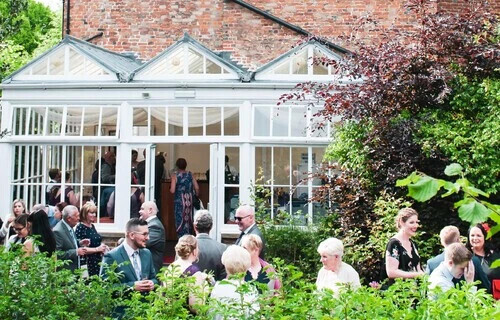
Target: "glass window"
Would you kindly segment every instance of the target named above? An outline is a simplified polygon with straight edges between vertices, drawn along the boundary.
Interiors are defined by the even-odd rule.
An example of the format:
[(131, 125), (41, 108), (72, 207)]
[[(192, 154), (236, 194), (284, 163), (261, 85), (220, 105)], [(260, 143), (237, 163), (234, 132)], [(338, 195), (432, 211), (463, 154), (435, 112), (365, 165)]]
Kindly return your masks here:
[(289, 108), (287, 107), (276, 107), (278, 108), (273, 108), (273, 120), (272, 118), (273, 131), (272, 135), (275, 136), (288, 136), (289, 114)]
[(183, 48), (180, 48), (173, 53), (168, 57), (167, 68), (167, 72), (171, 74), (183, 74), (184, 72), (184, 52)]
[(65, 50), (66, 49), (62, 48), (49, 56), (49, 74), (52, 75), (64, 75), (65, 71), (65, 58), (64, 60), (65, 54)]
[(224, 135), (228, 136), (235, 135), (235, 136), (239, 135), (239, 108), (237, 107), (224, 107)]
[(78, 53), (74, 50), (70, 48), (69, 51), (69, 73), (72, 75), (84, 75), (85, 73), (85, 60), (84, 56)]
[(269, 184), (272, 178), (271, 175), (272, 158), (272, 148), (266, 147), (255, 147), (255, 182), (259, 184)]
[(235, 223), (234, 216), (235, 212), (239, 205), (239, 175), (240, 169), (239, 165), (240, 161), (240, 147), (226, 147), (225, 150), (224, 179), (224, 219), (225, 223)]
[(271, 117), (270, 112), (271, 112), (271, 108), (266, 106), (256, 106), (254, 109), (254, 135), (257, 136), (269, 136), (270, 134), (270, 121)]
[(189, 107), (188, 110), (188, 135), (191, 136), (202, 136), (203, 134), (203, 108), (199, 107)]
[(220, 66), (208, 59), (206, 59), (206, 73), (209, 74), (221, 74), (222, 69)]
[(217, 135), (215, 136), (221, 135), (221, 108), (219, 107), (207, 107), (206, 110), (206, 135)]
[(306, 49), (295, 55), (292, 60), (292, 74), (300, 74), (305, 75), (303, 74), (308, 74), (308, 52), (307, 47)]
[(314, 56), (313, 65), (313, 74), (316, 75), (327, 75), (329, 74), (328, 67), (325, 63), (328, 59), (326, 55), (318, 49), (314, 48), (313, 58)]
[(165, 136), (166, 134), (166, 129), (165, 125), (167, 108), (163, 107), (152, 107), (149, 109), (151, 113), (151, 130), (150, 134), (153, 136)]
[(204, 60), (202, 55), (190, 49), (188, 51), (188, 73), (193, 74), (202, 74), (204, 73), (203, 64)]
[(173, 136), (182, 136), (183, 134), (183, 107), (169, 107), (167, 108), (168, 112), (169, 130), (168, 135)]
[(291, 136), (294, 137), (306, 137), (307, 133), (307, 114), (305, 108), (297, 107), (292, 107), (290, 108), (291, 116), (291, 122), (290, 126)]

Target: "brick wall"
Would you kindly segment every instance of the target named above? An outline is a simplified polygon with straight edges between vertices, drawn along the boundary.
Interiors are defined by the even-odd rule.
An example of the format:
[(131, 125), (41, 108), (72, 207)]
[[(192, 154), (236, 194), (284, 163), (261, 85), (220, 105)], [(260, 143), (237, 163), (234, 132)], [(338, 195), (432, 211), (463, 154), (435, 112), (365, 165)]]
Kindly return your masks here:
[[(103, 36), (93, 39), (93, 43), (117, 52), (130, 51), (138, 53), (141, 59), (148, 60), (160, 53), (177, 40), (186, 32), (214, 51), (231, 51), (233, 58), (251, 69), (255, 69), (287, 51), (302, 39), (301, 35), (259, 15), (228, 0), (139, 0), (72, 0), (70, 6), (70, 35), (84, 39), (103, 31)], [(317, 35), (330, 38), (351, 32), (360, 17), (368, 15), (382, 22), (382, 27), (395, 24), (404, 28), (411, 28), (415, 22), (413, 15), (403, 8), (402, 0), (248, 0), (246, 2)], [(434, 0), (431, 4), (433, 10), (439, 9), (458, 11), (463, 9), (463, 0)], [(375, 41), (373, 33), (365, 32), (357, 35)], [(350, 49), (349, 43), (333, 42)], [(495, 0), (498, 13), (500, 0)]]

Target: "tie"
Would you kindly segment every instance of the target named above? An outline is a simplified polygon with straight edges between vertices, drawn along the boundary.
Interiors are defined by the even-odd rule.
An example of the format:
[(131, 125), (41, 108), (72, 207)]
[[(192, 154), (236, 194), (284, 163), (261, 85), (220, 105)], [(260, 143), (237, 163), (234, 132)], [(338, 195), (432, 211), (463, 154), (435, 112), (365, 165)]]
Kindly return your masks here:
[[(71, 227), (70, 229), (70, 233), (73, 239), (74, 243), (76, 249), (78, 249), (79, 245), (78, 247), (78, 242), (76, 238), (76, 236), (73, 229)], [(80, 259), (80, 256), (77, 256), (78, 266), (79, 269), (81, 265)]]
[(134, 269), (138, 280), (141, 280), (141, 274), (137, 258), (138, 254), (139, 254), (138, 251), (135, 251), (132, 255), (132, 261), (133, 267)]
[(241, 232), (240, 236), (237, 238), (239, 239), (237, 239), (235, 244), (238, 245), (240, 244), (242, 237), (246, 234), (243, 232)]

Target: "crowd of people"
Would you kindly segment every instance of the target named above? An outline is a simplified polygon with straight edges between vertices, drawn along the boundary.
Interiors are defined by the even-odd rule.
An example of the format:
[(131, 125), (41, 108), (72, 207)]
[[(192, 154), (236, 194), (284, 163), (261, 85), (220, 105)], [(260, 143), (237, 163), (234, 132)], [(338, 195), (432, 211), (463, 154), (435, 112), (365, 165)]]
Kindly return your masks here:
[[(177, 259), (165, 270), (163, 262), (165, 251), (165, 230), (157, 215), (158, 209), (154, 201), (146, 201), (141, 205), (138, 216), (127, 221), (125, 236), (122, 243), (112, 250), (102, 242), (102, 237), (95, 228), (97, 206), (92, 202), (87, 202), (80, 209), (73, 205), (62, 203), (56, 204), (61, 219), (53, 226), (47, 213), (49, 206), (35, 205), (29, 213), (22, 200), (14, 200), (12, 212), (2, 225), (0, 236), (5, 238), (5, 251), (17, 245), (22, 247), (26, 255), (56, 253), (58, 258), (66, 261), (64, 267), (71, 270), (84, 269), (89, 276), (96, 275), (106, 278), (108, 268), (116, 261), (121, 282), (126, 288), (144, 293), (155, 290), (160, 272), (178, 277), (194, 277), (193, 286), (199, 288), (209, 288), (210, 297), (224, 303), (235, 302), (242, 298), (238, 288), (245, 282), (260, 284), (243, 294), (243, 298), (248, 304), (248, 314), (258, 311), (257, 297), (265, 285), (271, 293), (279, 290), (282, 286), (279, 276), (265, 258), (265, 240), (256, 222), (254, 208), (248, 205), (239, 207), (234, 216), (241, 233), (234, 244), (228, 246), (209, 237), (214, 221), (208, 210), (198, 210), (192, 219), (192, 226), (195, 236), (187, 233), (180, 237), (175, 247)], [(412, 208), (401, 209), (396, 218), (397, 233), (387, 241), (383, 271), (390, 285), (397, 278), (410, 279), (429, 274), (430, 289), (438, 287), (444, 292), (462, 282), (475, 283), (471, 290), (482, 288), (493, 294), (497, 289), (500, 269), (491, 267), (493, 261), (500, 258), (500, 254), (487, 239), (487, 226), (483, 224), (474, 225), (469, 230), (466, 244), (462, 244), (458, 227), (448, 225), (439, 233), (444, 252), (428, 260), (425, 267), (413, 238), (419, 227), (418, 213)], [(322, 266), (317, 275), (316, 286), (319, 291), (329, 289), (336, 295), (346, 288), (354, 290), (361, 286), (359, 275), (353, 267), (343, 261), (344, 247), (341, 239), (329, 238), (322, 241), (317, 249)], [(195, 306), (206, 302), (192, 293), (186, 302), (191, 312), (196, 312)], [(124, 311), (123, 307), (114, 310), (119, 318)]]

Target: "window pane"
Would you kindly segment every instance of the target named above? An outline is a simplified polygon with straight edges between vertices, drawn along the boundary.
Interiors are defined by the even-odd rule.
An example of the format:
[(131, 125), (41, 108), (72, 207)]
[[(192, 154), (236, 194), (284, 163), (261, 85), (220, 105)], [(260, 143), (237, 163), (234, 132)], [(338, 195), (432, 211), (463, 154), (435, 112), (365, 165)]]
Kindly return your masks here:
[(152, 107), (150, 108), (151, 116), (151, 133), (149, 133), (153, 136), (164, 136), (166, 135), (165, 128), (165, 118), (167, 110), (165, 107)]
[(184, 52), (183, 48), (180, 48), (174, 52), (168, 59), (167, 64), (168, 71), (166, 71), (170, 74), (183, 74), (184, 72), (184, 62), (183, 64), (184, 58)]
[(85, 107), (84, 112), (84, 122), (83, 135), (86, 136), (97, 136), (98, 134), (97, 130), (100, 119), (100, 107)]
[(169, 107), (167, 108), (168, 112), (169, 130), (168, 135), (173, 136), (182, 136), (183, 134), (183, 108), (181, 107)]
[(203, 56), (200, 54), (190, 49), (189, 48), (188, 55), (188, 73), (191, 74), (203, 74)]
[[(97, 184), (99, 180), (99, 147), (95, 146), (84, 146), (83, 149), (83, 183), (91, 184), (89, 183)], [(97, 190), (93, 194), (97, 199)]]
[(303, 106), (298, 108), (291, 108), (291, 136), (294, 137), (306, 137), (307, 131), (307, 123), (306, 110)]
[(292, 216), (299, 225), (306, 225), (308, 216), (308, 188), (303, 186), (298, 186), (295, 190), (292, 197)]
[(50, 135), (60, 135), (61, 131), (62, 120), (63, 112), (63, 108), (61, 107), (49, 107), (48, 114), (48, 127), (47, 134)]
[(224, 219), (225, 223), (235, 223), (234, 217), (236, 209), (238, 208), (239, 204), (239, 187), (225, 187), (224, 190)]
[(46, 58), (44, 59), (32, 67), (32, 75), (47, 75), (47, 68), (48, 58)]
[(13, 113), (14, 115), (13, 127), (13, 131), (14, 135), (23, 135), (25, 134), (25, 130), (27, 114), (27, 109), (25, 108), (15, 108)]
[(78, 53), (74, 50), (73, 49), (69, 49), (69, 71), (70, 75), (84, 75), (85, 69), (85, 61), (84, 56)]
[(239, 185), (239, 174), (240, 170), (239, 166), (240, 160), (240, 151), (239, 147), (226, 147), (225, 150), (225, 184)]
[(300, 53), (293, 57), (292, 64), (292, 74), (307, 74), (308, 72), (308, 50), (306, 49)]
[(259, 184), (268, 184), (271, 177), (271, 152), (272, 148), (268, 147), (255, 147), (255, 182)]
[(224, 107), (224, 135), (239, 135), (239, 108), (237, 107)]
[[(274, 218), (285, 218), (290, 212), (290, 188), (288, 187), (275, 187), (274, 189), (273, 196)], [(285, 214), (285, 216), (279, 216), (282, 215)]]
[(269, 136), (270, 134), (270, 112), (271, 108), (269, 107), (260, 106), (254, 108), (254, 135), (257, 136)]
[(188, 135), (193, 136), (202, 136), (203, 134), (203, 108), (199, 107), (189, 107), (188, 110)]
[(64, 75), (64, 63), (65, 49), (63, 48), (52, 54), (49, 58), (49, 74), (52, 75)]
[(118, 111), (116, 107), (103, 107), (102, 110), (101, 128), (102, 134), (106, 135), (107, 136), (117, 136), (117, 132), (116, 128), (117, 122), (117, 117)]
[(46, 107), (31, 107), (31, 116), (30, 125), (29, 129), (28, 134), (33, 135), (43, 135), (43, 130)]
[(133, 135), (136, 136), (148, 136), (148, 113), (149, 109), (148, 108), (140, 107), (136, 107), (134, 108), (133, 109)]
[(288, 136), (289, 111), (289, 108), (285, 107), (280, 107), (282, 108), (273, 108), (273, 136)]
[(326, 55), (316, 48), (314, 50), (313, 71), (313, 75), (328, 75), (328, 65), (323, 64), (322, 61), (326, 61), (327, 58)]
[(206, 74), (221, 74), (221, 67), (208, 59), (206, 59)]
[(221, 135), (221, 108), (219, 107), (207, 107), (206, 110), (206, 135)]
[(66, 127), (66, 135), (79, 136), (80, 134), (82, 116), (83, 108), (81, 107), (77, 107), (73, 108), (69, 107), (67, 108)]
[(274, 69), (274, 74), (288, 74), (290, 73), (289, 66), (289, 62), (288, 60), (286, 61)]
[(297, 184), (303, 179), (307, 178), (308, 170), (308, 148), (304, 147), (295, 147), (291, 149), (292, 161), (292, 169), (293, 167), (292, 176), (292, 184)]
[(274, 147), (274, 157), (273, 161), (274, 169), (274, 185), (290, 185), (290, 147)]
[(311, 131), (311, 136), (314, 137), (327, 137), (327, 130), (328, 122), (326, 122), (322, 116), (316, 114), (320, 111), (319, 108), (312, 108), (312, 117), (309, 122), (309, 124)]
[(99, 66), (99, 65), (92, 61), (87, 58), (86, 57), (85, 62), (86, 74), (91, 76), (94, 75), (106, 75), (109, 73)]
[(159, 61), (155, 64), (155, 65), (149, 68), (147, 72), (150, 75), (162, 75), (167, 73), (167, 70), (169, 61), (167, 59), (163, 59)]
[[(312, 161), (313, 159), (312, 168), (312, 172), (314, 173), (319, 172), (320, 169), (321, 171), (321, 167), (323, 162), (323, 158), (325, 150), (325, 148), (312, 148)], [(321, 180), (322, 179), (316, 178), (314, 179), (313, 180), (313, 185), (321, 185), (323, 184)]]

